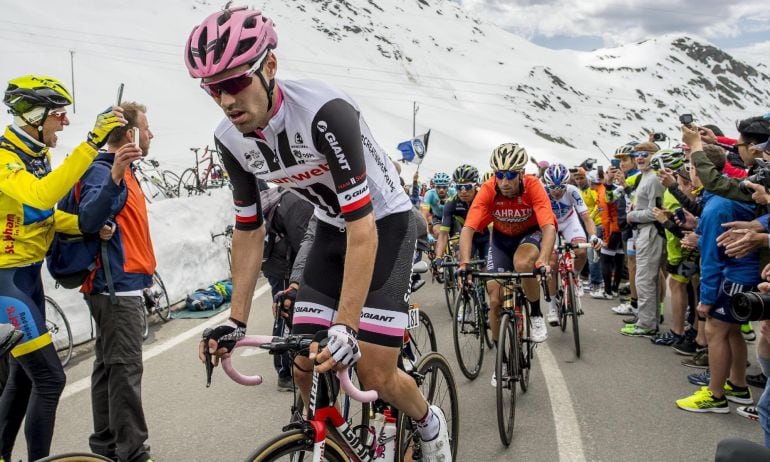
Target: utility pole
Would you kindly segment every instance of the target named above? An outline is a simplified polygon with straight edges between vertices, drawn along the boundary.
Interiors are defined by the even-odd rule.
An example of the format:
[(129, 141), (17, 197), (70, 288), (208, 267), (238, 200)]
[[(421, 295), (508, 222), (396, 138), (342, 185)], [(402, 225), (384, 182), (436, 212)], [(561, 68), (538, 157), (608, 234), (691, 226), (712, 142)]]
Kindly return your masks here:
[(413, 137), (417, 136), (416, 135), (416, 115), (419, 109), (419, 107), (416, 102), (415, 100), (413, 103)]
[(72, 50), (69, 50), (70, 55), (71, 73), (71, 87), (73, 102), (73, 113), (76, 113), (76, 106), (75, 89), (74, 66), (74, 56), (75, 50), (70, 49)]

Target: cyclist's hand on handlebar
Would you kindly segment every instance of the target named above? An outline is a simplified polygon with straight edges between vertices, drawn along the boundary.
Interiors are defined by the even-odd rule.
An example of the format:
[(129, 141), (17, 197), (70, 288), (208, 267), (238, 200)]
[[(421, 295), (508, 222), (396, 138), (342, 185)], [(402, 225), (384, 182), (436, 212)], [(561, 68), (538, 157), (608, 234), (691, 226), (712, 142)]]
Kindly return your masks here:
[(236, 342), (244, 337), (246, 333), (246, 325), (230, 317), (226, 322), (211, 329), (206, 329), (203, 334), (203, 338), (199, 344), (199, 359), (205, 363), (207, 354), (213, 355), (212, 360), (212, 365), (217, 366), (220, 358), (230, 353), (234, 347)]
[(458, 280), (461, 284), (470, 283), (472, 276), (467, 263), (460, 263), (456, 272), (456, 276)]
[(542, 280), (545, 276), (546, 281), (551, 278), (551, 268), (549, 263), (545, 263), (538, 259), (535, 264), (535, 273), (539, 274), (538, 281)]
[(340, 370), (354, 365), (361, 358), (361, 354), (357, 339), (357, 332), (351, 328), (343, 324), (335, 324), (330, 327), (326, 333), (328, 342), (319, 353), (319, 343), (314, 342), (311, 346), (309, 358), (315, 361), (316, 365), (316, 369), (320, 374), (332, 370)]
[(603, 244), (602, 240), (597, 237), (596, 235), (592, 235), (589, 240), (592, 246), (595, 251), (600, 251)]

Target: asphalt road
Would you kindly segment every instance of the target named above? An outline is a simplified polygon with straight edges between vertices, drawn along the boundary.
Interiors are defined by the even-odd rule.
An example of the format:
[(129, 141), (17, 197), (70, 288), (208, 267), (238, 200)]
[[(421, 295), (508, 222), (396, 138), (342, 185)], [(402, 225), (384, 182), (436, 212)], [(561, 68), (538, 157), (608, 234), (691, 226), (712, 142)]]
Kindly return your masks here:
[[(452, 344), (451, 322), (439, 284), (428, 284), (412, 297), (430, 315), (437, 332), (439, 349), (453, 366), (460, 399), (461, 436), (458, 461), (500, 461), (513, 459), (527, 461), (711, 461), (719, 439), (737, 435), (760, 443), (763, 437), (759, 425), (738, 415), (733, 404), (729, 415), (687, 413), (676, 408), (674, 401), (696, 390), (686, 381), (686, 375), (696, 371), (679, 365), (682, 358), (666, 347), (655, 346), (647, 339), (620, 336), (621, 318), (609, 312), (612, 302), (584, 298), (585, 315), (581, 319), (582, 358), (574, 358), (571, 333), (549, 328), (549, 340), (537, 349), (528, 393), (518, 396), (513, 443), (505, 449), (498, 437), (494, 388), (489, 385), (495, 356), (487, 352), (480, 378), (469, 382), (458, 369)], [(196, 348), (204, 320), (175, 320), (166, 324), (155, 324), (145, 346), (143, 401), (150, 432), (150, 443), (155, 461), (237, 461), (243, 459), (287, 423), (292, 394), (277, 391), (271, 356), (247, 349), (234, 360), (243, 372), (264, 374), (265, 384), (249, 388), (236, 385), (217, 369), (210, 389), (205, 387), (204, 367), (198, 362)], [(90, 395), (88, 390), (91, 359), (89, 352), (81, 353), (67, 369), (68, 384), (59, 407), (52, 452), (87, 450), (91, 423)], [(269, 333), (270, 320), (269, 296), (264, 289), (255, 301), (248, 332)], [(15, 459), (23, 453), (23, 434), (19, 437)], [(750, 360), (754, 363), (754, 348), (750, 346)], [(755, 400), (761, 391), (752, 388)]]

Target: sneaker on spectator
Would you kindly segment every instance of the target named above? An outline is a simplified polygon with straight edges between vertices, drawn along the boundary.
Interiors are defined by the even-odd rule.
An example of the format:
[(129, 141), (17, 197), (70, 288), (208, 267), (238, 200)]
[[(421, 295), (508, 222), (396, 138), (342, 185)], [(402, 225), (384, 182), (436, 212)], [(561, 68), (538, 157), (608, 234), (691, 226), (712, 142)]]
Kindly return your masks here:
[(750, 322), (741, 325), (741, 332), (743, 337), (746, 342), (753, 342), (756, 338), (756, 334)]
[(542, 316), (532, 316), (531, 321), (531, 338), (532, 342), (537, 343), (544, 342), (547, 338), (547, 329), (544, 320)]
[(753, 401), (749, 387), (747, 386), (741, 389), (732, 384), (728, 379), (724, 386), (724, 390), (725, 398), (729, 401), (739, 404), (749, 405), (754, 403)]
[(710, 379), (710, 371), (707, 369), (705, 372), (692, 374), (687, 377), (688, 381), (692, 384), (698, 386), (708, 386)]
[(291, 377), (280, 377), (278, 378), (277, 389), (280, 391), (293, 391), (294, 389), (294, 385)]
[(656, 345), (667, 346), (671, 346), (679, 341), (684, 338), (683, 336), (675, 333), (671, 330), (664, 333), (660, 333), (651, 339), (651, 342)]
[(750, 420), (757, 422), (759, 421), (759, 415), (756, 406), (751, 405), (749, 406), (741, 406), (737, 407), (736, 412), (740, 415), (749, 419)]
[(753, 375), (747, 375), (746, 380), (749, 385), (759, 388), (764, 389), (766, 388), (767, 381), (767, 377), (761, 372), (759, 374)]
[(724, 413), (729, 413), (730, 411), (727, 400), (723, 397), (720, 399), (715, 398), (710, 390), (705, 386), (690, 396), (676, 401), (676, 405), (681, 409), (692, 412), (696, 412), (703, 413), (707, 412)]
[(636, 315), (637, 311), (628, 303), (621, 303), (621, 304), (610, 309), (612, 312), (619, 315)]
[(708, 369), (708, 348), (699, 348), (693, 356), (689, 358), (685, 358), (681, 363), (683, 366), (700, 369)]
[(642, 328), (635, 324), (628, 324), (621, 329), (620, 333), (623, 335), (635, 337), (653, 337), (658, 333), (656, 329), (648, 329)]
[(638, 316), (635, 314), (633, 317), (629, 318), (623, 318), (622, 321), (625, 325), (632, 324), (636, 324), (638, 321)]
[(603, 290), (595, 290), (590, 293), (592, 298), (597, 299), (612, 300), (613, 296), (612, 295), (607, 293)]
[(688, 356), (693, 356), (697, 352), (698, 346), (694, 338), (688, 335), (685, 335), (677, 342), (672, 345), (672, 347), (677, 354)]

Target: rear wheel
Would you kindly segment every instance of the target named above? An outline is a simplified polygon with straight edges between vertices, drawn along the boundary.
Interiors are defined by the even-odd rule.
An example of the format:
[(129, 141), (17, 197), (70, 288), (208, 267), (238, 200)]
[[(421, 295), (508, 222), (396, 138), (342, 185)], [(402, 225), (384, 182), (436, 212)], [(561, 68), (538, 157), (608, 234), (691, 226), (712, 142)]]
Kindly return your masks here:
[[(248, 461), (261, 462), (275, 461), (298, 462), (310, 462), (314, 460), (313, 455), (313, 439), (307, 435), (304, 434), (302, 430), (293, 430), (282, 434), (274, 438), (266, 443), (247, 458)], [(332, 439), (326, 437), (323, 459), (333, 462), (346, 462), (350, 460), (345, 454), (339, 445)]]
[(165, 286), (160, 276), (157, 272), (153, 272), (153, 277), (152, 286), (145, 290), (145, 301), (150, 309), (150, 312), (155, 311), (163, 321), (166, 322), (170, 319), (170, 306), (171, 306)]
[(519, 384), (523, 393), (528, 392), (530, 374), (531, 362), (533, 351), (533, 344), (531, 340), (531, 320), (529, 315), (530, 311), (529, 303), (522, 293), (518, 298), (524, 300), (521, 309), (523, 316), (520, 321), (523, 325), (519, 331), (523, 334), (517, 336), (517, 346), (519, 361), (520, 375)]
[(200, 193), (196, 170), (192, 168), (188, 168), (181, 174), (178, 185), (179, 195), (181, 197), (188, 197)]
[[(438, 406), (443, 412), (446, 419), (453, 459), (457, 458), (457, 449), (459, 438), (459, 404), (456, 386), (450, 365), (441, 354), (433, 352), (422, 358), (416, 369), (417, 374), (422, 377), (422, 381), (417, 385), (429, 404)], [(396, 461), (422, 460), (421, 441), (415, 423), (403, 413), (399, 413), (397, 424)]]
[(67, 318), (60, 306), (50, 297), (46, 295), (45, 303), (46, 326), (52, 338), (52, 341), (63, 367), (66, 366), (71, 359), (74, 345), (71, 328)]
[(511, 443), (515, 418), (516, 396), (517, 360), (519, 356), (517, 349), (518, 343), (518, 336), (509, 314), (505, 313), (501, 318), (500, 330), (495, 368), (496, 384), (497, 416), (499, 435), (502, 443), (507, 446)]
[(111, 459), (106, 458), (99, 455), (87, 453), (68, 453), (59, 455), (54, 455), (41, 459), (37, 460), (37, 462), (96, 462), (111, 461)]
[(142, 305), (142, 319), (141, 323), (142, 337), (143, 339), (147, 339), (149, 335), (149, 325), (148, 312), (148, 308), (146, 304), (147, 302), (143, 296)]
[(478, 377), (483, 362), (484, 350), (484, 333), (486, 329), (483, 323), (483, 315), (480, 310), (476, 298), (472, 292), (463, 290), (457, 297), (455, 307), (455, 313), (453, 321), (453, 339), (454, 347), (460, 368), (464, 376), (471, 380)]

